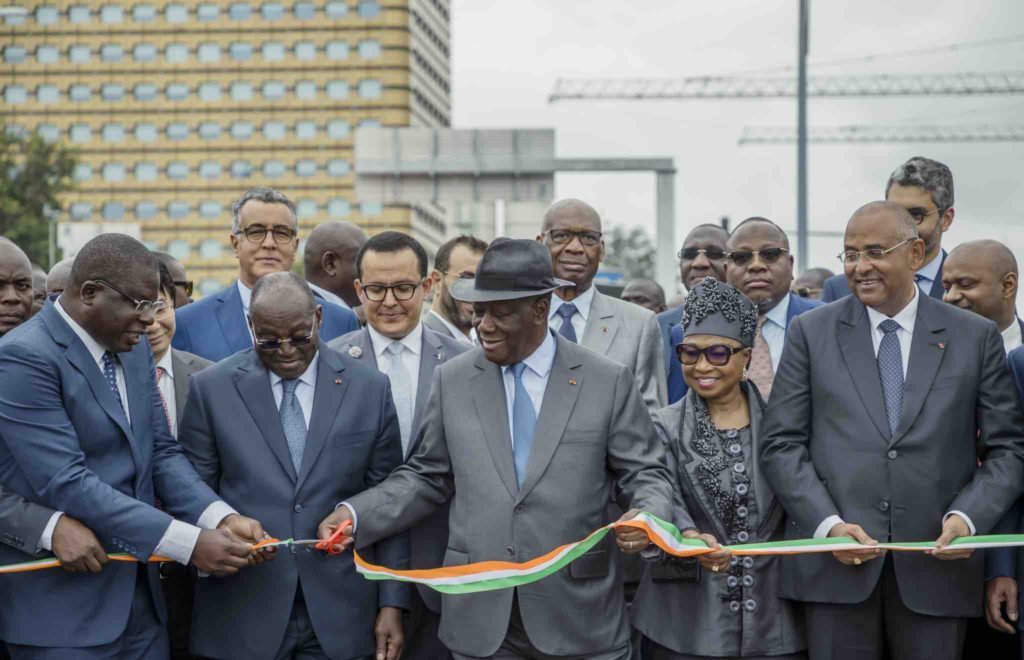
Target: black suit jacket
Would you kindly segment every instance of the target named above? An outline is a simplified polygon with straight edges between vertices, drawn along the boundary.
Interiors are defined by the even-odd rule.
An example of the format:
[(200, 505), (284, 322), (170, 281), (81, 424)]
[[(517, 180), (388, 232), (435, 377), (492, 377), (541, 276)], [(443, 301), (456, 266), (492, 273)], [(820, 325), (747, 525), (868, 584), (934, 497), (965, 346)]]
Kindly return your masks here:
[[(988, 533), (1020, 493), (1024, 482), (1024, 425), (1008, 370), (1000, 334), (991, 320), (920, 295), (906, 378), (902, 418), (895, 434), (890, 434), (866, 307), (852, 296), (794, 318), (789, 328), (766, 419), (761, 455), (763, 471), (790, 516), (786, 538), (808, 538), (826, 517), (837, 514), (878, 540), (931, 541), (940, 536), (943, 516), (952, 509), (962, 511), (974, 522), (978, 534)], [(941, 561), (919, 553), (895, 553), (893, 559), (901, 596), (908, 607), (922, 614), (950, 617), (978, 616), (981, 612), (983, 576), (982, 552), (964, 561)], [(858, 566), (843, 566), (828, 553), (785, 559), (781, 596), (810, 602), (855, 603), (868, 598), (883, 570), (881, 560)]]

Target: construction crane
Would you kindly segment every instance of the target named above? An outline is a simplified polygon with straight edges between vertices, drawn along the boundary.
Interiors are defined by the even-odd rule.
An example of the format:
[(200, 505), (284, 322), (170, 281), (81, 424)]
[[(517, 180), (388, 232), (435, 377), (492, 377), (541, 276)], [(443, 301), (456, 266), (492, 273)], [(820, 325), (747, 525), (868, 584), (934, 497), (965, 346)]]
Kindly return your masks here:
[[(683, 78), (647, 79), (638, 78), (616, 79), (558, 79), (548, 98), (549, 103), (573, 100), (645, 100), (794, 98), (797, 94), (797, 78), (793, 76), (771, 77), (741, 76), (696, 76)], [(954, 96), (1024, 94), (1024, 71), (996, 72), (917, 74), (834, 75), (808, 76), (806, 94), (810, 97), (860, 97), (950, 95)]]
[[(983, 142), (1024, 142), (1024, 125), (846, 125), (848, 126), (811, 127), (808, 132), (808, 142), (824, 144), (858, 143)], [(756, 145), (778, 145), (795, 143), (797, 139), (796, 129), (792, 127), (770, 126), (745, 127), (738, 141), (739, 146)]]

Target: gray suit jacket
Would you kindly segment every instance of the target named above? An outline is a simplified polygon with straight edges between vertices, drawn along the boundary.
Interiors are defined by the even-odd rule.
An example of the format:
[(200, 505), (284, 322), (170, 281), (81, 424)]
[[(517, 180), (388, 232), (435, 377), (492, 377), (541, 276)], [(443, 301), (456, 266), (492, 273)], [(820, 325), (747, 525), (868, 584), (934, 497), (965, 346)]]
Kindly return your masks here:
[[(853, 295), (793, 318), (767, 412), (761, 453), (763, 472), (791, 518), (786, 538), (808, 538), (825, 518), (836, 513), (878, 540), (931, 541), (940, 536), (943, 516), (952, 509), (965, 512), (981, 534), (987, 534), (1020, 493), (1024, 482), (1024, 424), (1006, 362), (1002, 341), (994, 322), (922, 295), (919, 302), (906, 376), (901, 421), (894, 434), (890, 434), (866, 307)], [(983, 552), (967, 560), (942, 562), (919, 553), (894, 553), (893, 560), (902, 598), (909, 608), (921, 614), (948, 617), (980, 616), (983, 582)], [(843, 566), (828, 553), (783, 559), (782, 597), (811, 602), (854, 603), (867, 599), (880, 577), (883, 562), (876, 560), (860, 566)]]
[(423, 313), (422, 318), (422, 323), (433, 331), (452, 339), (456, 339), (449, 328), (444, 323), (428, 310)]
[[(418, 381), (410, 446), (405, 457), (406, 461), (414, 453), (425, 406), (433, 379), (435, 369), (447, 361), (467, 351), (470, 346), (447, 335), (443, 335), (424, 327)], [(409, 531), (410, 547), (410, 562), (413, 569), (434, 568), (441, 565), (448, 538), (448, 506), (444, 505)], [(376, 369), (377, 363), (368, 329), (364, 328), (331, 341), (328, 345), (341, 353), (362, 361)], [(439, 592), (422, 585), (417, 585), (417, 589), (424, 602), (431, 610), (441, 613), (441, 596)], [(354, 347), (359, 347), (359, 357), (352, 356), (349, 352)]]
[(664, 351), (664, 342), (654, 313), (640, 306), (605, 295), (599, 291), (595, 291), (586, 327), (580, 345), (628, 367), (632, 373), (647, 408), (651, 414), (667, 404), (667, 390)]
[(171, 356), (175, 397), (175, 411), (177, 423), (180, 427), (184, 412), (189, 390), (189, 384), (193, 375), (215, 363), (190, 353), (172, 348)]
[[(604, 508), (614, 487), (621, 488), (630, 505), (663, 517), (670, 514), (671, 489), (660, 443), (628, 369), (559, 337), (522, 488), (517, 486), (501, 368), (487, 360), (479, 348), (459, 356), (437, 370), (416, 454), (379, 486), (348, 500), (358, 514), (357, 546), (364, 546), (412, 525), (451, 498), (450, 533), (444, 566), (491, 560), (526, 562), (560, 545), (580, 538), (607, 522)], [(558, 573), (516, 590), (523, 621), (531, 642), (544, 654), (588, 656), (628, 644), (629, 629), (612, 536), (607, 536), (597, 547)], [(492, 656), (505, 638), (513, 601), (513, 589), (443, 597), (440, 638), (452, 651), (472, 656)]]

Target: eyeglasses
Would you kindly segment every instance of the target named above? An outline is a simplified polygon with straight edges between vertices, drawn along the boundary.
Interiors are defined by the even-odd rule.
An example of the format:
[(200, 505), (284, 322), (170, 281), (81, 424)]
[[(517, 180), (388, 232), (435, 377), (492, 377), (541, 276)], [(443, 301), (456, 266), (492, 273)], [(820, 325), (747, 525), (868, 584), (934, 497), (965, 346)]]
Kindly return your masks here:
[(193, 293), (194, 287), (193, 281), (173, 281), (174, 287), (181, 287), (184, 289), (185, 295), (190, 297)]
[(576, 231), (552, 229), (545, 232), (552, 242), (557, 245), (561, 245), (568, 244), (574, 237), (579, 239), (580, 243), (584, 246), (589, 247), (597, 246), (600, 242), (602, 237), (602, 233), (597, 231)]
[(242, 233), (249, 242), (257, 244), (263, 243), (269, 231), (273, 235), (274, 243), (284, 244), (289, 242), (294, 239), (296, 233), (292, 228), (281, 226), (276, 226), (270, 229), (260, 225), (253, 225), (234, 233), (237, 235)]
[(783, 254), (788, 254), (789, 250), (785, 248), (774, 247), (762, 250), (748, 251), (735, 251), (728, 253), (727, 257), (731, 262), (740, 267), (748, 266), (756, 257), (760, 257), (761, 261), (766, 264), (773, 264), (779, 261)]
[(711, 345), (703, 349), (689, 344), (680, 344), (675, 347), (677, 356), (681, 363), (688, 366), (696, 364), (699, 360), (701, 355), (704, 355), (710, 365), (717, 366), (725, 366), (730, 361), (732, 356), (743, 349), (737, 349), (727, 345), (721, 344), (717, 344)]
[(94, 279), (93, 281), (106, 287), (116, 292), (129, 301), (134, 305), (134, 311), (139, 314), (155, 313), (161, 311), (167, 304), (161, 300), (154, 301), (146, 300), (139, 300), (134, 298), (112, 284), (102, 279)]
[(677, 258), (681, 260), (694, 260), (702, 253), (709, 261), (719, 261), (726, 257), (726, 253), (723, 249), (716, 247), (712, 247), (703, 249), (691, 247), (681, 249), (677, 254)]
[(857, 263), (862, 259), (866, 259), (869, 262), (876, 262), (885, 259), (886, 255), (902, 246), (915, 240), (915, 238), (909, 238), (887, 249), (877, 248), (872, 248), (861, 251), (849, 250), (841, 253), (837, 256), (844, 265), (853, 265)]
[[(308, 335), (283, 339), (259, 339), (254, 337), (254, 344), (257, 349), (267, 351), (277, 350), (286, 343), (296, 348), (306, 346), (312, 342), (316, 332), (317, 324), (316, 318), (314, 316), (312, 329)], [(251, 317), (249, 321), (251, 328), (252, 326)]]
[(926, 218), (934, 213), (939, 213), (943, 210), (939, 208), (928, 210), (918, 207), (907, 209), (909, 214), (911, 215), (917, 224), (921, 224)]
[(367, 299), (373, 302), (380, 302), (385, 299), (389, 290), (392, 292), (396, 300), (401, 301), (406, 301), (411, 299), (423, 281), (422, 279), (417, 283), (379, 284), (361, 284), (361, 287)]

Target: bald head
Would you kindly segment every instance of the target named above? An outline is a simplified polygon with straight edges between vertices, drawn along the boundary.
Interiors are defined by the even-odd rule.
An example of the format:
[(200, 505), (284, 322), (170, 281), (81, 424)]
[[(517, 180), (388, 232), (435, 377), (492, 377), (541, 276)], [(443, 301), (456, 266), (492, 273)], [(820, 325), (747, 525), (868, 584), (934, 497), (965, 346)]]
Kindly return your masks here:
[(542, 232), (545, 232), (559, 224), (564, 224), (567, 220), (594, 231), (602, 232), (600, 215), (594, 208), (582, 200), (571, 198), (567, 198), (553, 203), (546, 211), (543, 219)]
[(624, 288), (621, 295), (622, 299), (648, 309), (657, 314), (666, 309), (665, 293), (663, 289), (656, 281), (646, 278), (640, 278), (630, 281)]
[(59, 262), (51, 268), (47, 276), (46, 283), (47, 294), (59, 294), (63, 292), (67, 285), (70, 278), (71, 270), (74, 260), (73, 258), (68, 258)]
[(847, 231), (856, 222), (862, 222), (883, 218), (893, 227), (892, 237), (899, 240), (914, 239), (919, 237), (916, 221), (906, 208), (893, 202), (883, 201), (874, 201), (862, 206), (853, 214), (848, 222)]
[(1012, 251), (1003, 244), (994, 240), (978, 240), (962, 244), (951, 251), (943, 264), (942, 275), (945, 302), (974, 312), (995, 322), (1001, 332), (1016, 321), (1015, 303), (1018, 287), (1018, 266)]
[(32, 265), (26, 254), (13, 242), (0, 236), (0, 337), (27, 320), (32, 315), (33, 298)]
[(844, 258), (844, 271), (851, 290), (862, 303), (889, 317), (895, 316), (913, 299), (917, 289), (914, 279), (915, 272), (924, 264), (925, 244), (919, 237), (915, 220), (905, 208), (895, 203), (879, 201), (867, 204), (858, 209), (849, 220), (844, 235), (844, 254), (851, 254), (851, 259)]
[(304, 256), (305, 273), (308, 281), (340, 297), (352, 308), (361, 304), (354, 287), (356, 255), (369, 238), (362, 228), (352, 223), (341, 221), (328, 221), (320, 224), (312, 230), (305, 243)]

